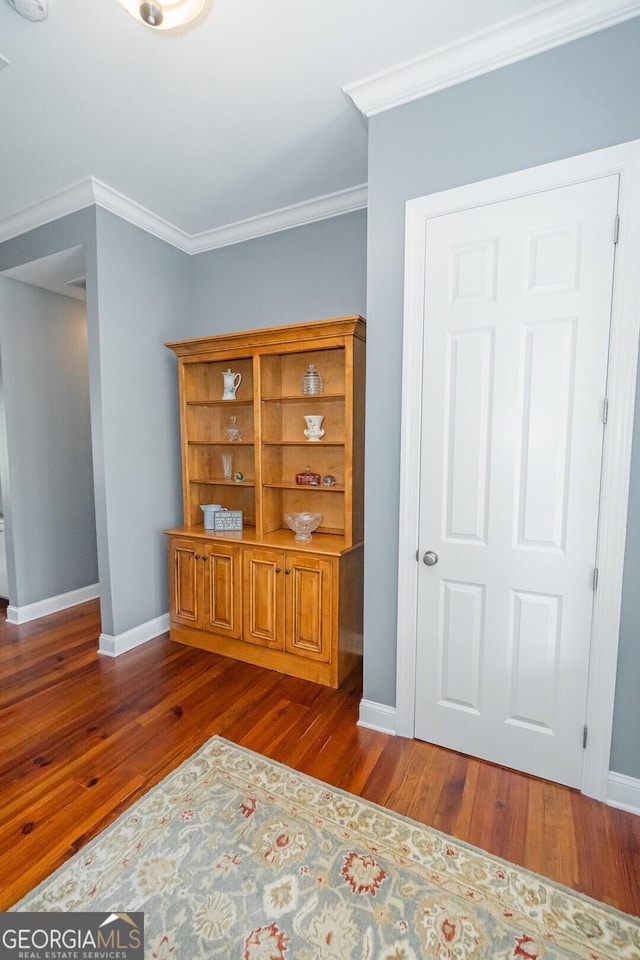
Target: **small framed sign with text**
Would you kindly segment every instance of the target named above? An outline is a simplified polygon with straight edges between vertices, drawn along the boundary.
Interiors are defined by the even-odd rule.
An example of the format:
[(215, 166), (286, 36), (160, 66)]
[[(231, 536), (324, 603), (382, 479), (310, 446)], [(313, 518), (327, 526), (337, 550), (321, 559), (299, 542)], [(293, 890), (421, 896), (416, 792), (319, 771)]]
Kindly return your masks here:
[(217, 532), (236, 531), (242, 530), (243, 524), (243, 512), (232, 510), (218, 510), (213, 515), (214, 525), (213, 529)]

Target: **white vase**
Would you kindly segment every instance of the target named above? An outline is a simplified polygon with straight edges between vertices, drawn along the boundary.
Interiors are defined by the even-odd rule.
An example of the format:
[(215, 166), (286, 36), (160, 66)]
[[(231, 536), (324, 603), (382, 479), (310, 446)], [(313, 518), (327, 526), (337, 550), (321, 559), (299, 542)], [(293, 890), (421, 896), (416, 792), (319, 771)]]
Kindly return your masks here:
[(303, 417), (308, 427), (303, 431), (309, 442), (319, 442), (325, 434), (322, 424), (325, 417), (321, 415), (311, 415)]
[(231, 480), (233, 476), (233, 454), (228, 453), (224, 453), (221, 455), (223, 470), (223, 475), (225, 480)]

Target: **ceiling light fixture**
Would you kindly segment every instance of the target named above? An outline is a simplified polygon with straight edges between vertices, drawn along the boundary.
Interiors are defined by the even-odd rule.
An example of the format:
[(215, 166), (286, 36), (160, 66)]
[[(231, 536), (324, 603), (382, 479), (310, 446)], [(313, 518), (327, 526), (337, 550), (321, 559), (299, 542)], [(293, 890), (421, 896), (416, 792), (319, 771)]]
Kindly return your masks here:
[(48, 15), (48, 0), (8, 0), (9, 4), (13, 7), (16, 12), (27, 19), (34, 21), (41, 21), (46, 19)]
[(145, 25), (155, 29), (166, 30), (182, 26), (196, 18), (204, 8), (206, 0), (141, 0), (119, 0), (121, 6), (137, 20)]

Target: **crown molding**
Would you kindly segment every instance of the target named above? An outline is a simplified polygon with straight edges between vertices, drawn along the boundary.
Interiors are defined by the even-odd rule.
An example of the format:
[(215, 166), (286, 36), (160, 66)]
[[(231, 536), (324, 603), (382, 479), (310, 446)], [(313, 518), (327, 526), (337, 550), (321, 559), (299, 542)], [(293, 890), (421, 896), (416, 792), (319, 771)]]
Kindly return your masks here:
[(199, 253), (299, 226), (366, 208), (367, 204), (367, 184), (360, 185), (272, 211), (262, 215), (240, 221), (196, 235), (191, 238), (191, 253)]
[(95, 202), (92, 181), (88, 179), (75, 184), (19, 211), (11, 215), (0, 222), (0, 243), (11, 239), (69, 214), (74, 213), (91, 205)]
[(191, 236), (97, 179), (90, 177), (4, 219), (0, 224), (0, 243), (8, 240), (67, 215), (96, 204), (190, 255), (203, 252), (365, 208), (367, 204), (367, 185), (363, 184), (214, 229)]
[(512, 18), (496, 26), (468, 36), (463, 40), (437, 48), (427, 54), (343, 87), (343, 91), (367, 118), (454, 85), (625, 21), (640, 14), (640, 0), (574, 0), (569, 2), (554, 0), (532, 12)]
[(97, 205), (166, 242), (186, 253), (191, 253), (189, 235), (175, 226), (101, 181), (91, 177), (94, 201)]

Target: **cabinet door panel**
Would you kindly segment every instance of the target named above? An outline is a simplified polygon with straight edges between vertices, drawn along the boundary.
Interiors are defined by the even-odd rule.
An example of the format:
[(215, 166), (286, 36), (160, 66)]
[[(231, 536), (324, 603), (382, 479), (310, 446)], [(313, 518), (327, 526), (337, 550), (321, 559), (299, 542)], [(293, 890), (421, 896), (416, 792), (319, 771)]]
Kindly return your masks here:
[(222, 633), (239, 639), (241, 632), (241, 589), (240, 566), (240, 547), (214, 547), (208, 546), (206, 554), (205, 593), (207, 600), (208, 628), (218, 633)]
[(284, 562), (284, 556), (275, 552), (260, 550), (246, 550), (244, 554), (243, 587), (243, 613), (244, 621), (243, 640), (275, 649), (284, 649), (284, 605), (282, 599), (282, 582)]
[(170, 538), (169, 543), (170, 599), (171, 620), (191, 626), (199, 626), (200, 598), (198, 588), (198, 564), (196, 546), (195, 541)]
[(334, 612), (332, 565), (327, 561), (305, 556), (288, 555), (286, 559), (285, 587), (286, 591), (286, 621), (287, 625), (286, 648), (288, 652), (309, 658), (329, 661), (331, 654), (331, 641)]

